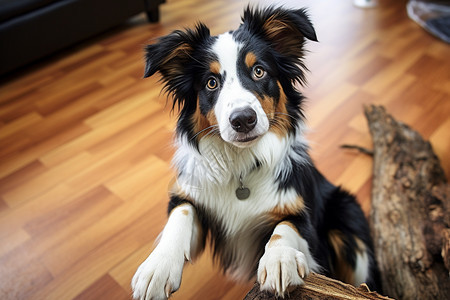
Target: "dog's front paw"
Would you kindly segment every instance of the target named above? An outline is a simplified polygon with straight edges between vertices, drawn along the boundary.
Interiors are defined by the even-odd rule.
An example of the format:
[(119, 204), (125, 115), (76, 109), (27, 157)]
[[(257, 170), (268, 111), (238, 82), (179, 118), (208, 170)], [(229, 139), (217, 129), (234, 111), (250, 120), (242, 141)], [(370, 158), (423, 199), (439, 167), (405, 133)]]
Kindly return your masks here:
[(182, 272), (185, 260), (184, 255), (172, 255), (165, 251), (163, 251), (157, 247), (150, 255), (140, 266), (136, 272), (132, 280), (133, 298), (141, 300), (153, 300), (166, 299), (180, 287)]
[(302, 279), (309, 274), (309, 268), (304, 254), (294, 248), (282, 246), (275, 246), (277, 247), (268, 248), (260, 260), (258, 271), (258, 281), (262, 290), (271, 292), (278, 296), (284, 297), (289, 288), (297, 286), (304, 283)]

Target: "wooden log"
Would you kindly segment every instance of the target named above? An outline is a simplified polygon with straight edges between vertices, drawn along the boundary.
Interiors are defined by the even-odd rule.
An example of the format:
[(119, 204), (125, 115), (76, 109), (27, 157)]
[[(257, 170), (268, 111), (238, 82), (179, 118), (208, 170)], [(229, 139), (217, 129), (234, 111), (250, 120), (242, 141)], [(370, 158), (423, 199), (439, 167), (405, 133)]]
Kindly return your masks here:
[(450, 201), (450, 188), (440, 163), (429, 142), (423, 140), (420, 134), (388, 115), (383, 107), (370, 106), (365, 108), (365, 112), (373, 139), (374, 148), (373, 152), (374, 162), (373, 172), (372, 205), (370, 220), (376, 255), (381, 274), (384, 293), (396, 299), (449, 299), (450, 293), (449, 264), (450, 233), (449, 229), (450, 221), (449, 205)]
[[(390, 298), (381, 296), (375, 292), (371, 292), (368, 287), (364, 284), (361, 285), (357, 288), (353, 286), (312, 272), (305, 280), (305, 284), (292, 290), (284, 299), (309, 300), (336, 299), (381, 299), (385, 300)], [(265, 292), (261, 292), (259, 284), (257, 282), (245, 298), (245, 300), (267, 300), (276, 298), (272, 294)]]

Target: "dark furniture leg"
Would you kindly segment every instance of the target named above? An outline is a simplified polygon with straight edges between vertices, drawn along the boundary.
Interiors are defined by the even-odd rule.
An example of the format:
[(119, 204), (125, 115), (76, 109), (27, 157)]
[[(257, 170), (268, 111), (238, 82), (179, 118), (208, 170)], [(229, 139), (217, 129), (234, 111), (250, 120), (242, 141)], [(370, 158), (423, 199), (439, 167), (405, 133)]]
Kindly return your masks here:
[(159, 16), (160, 16), (159, 12), (159, 8), (160, 4), (164, 3), (166, 1), (162, 0), (158, 1), (152, 0), (145, 0), (146, 12), (148, 20), (150, 23), (154, 23), (159, 21)]

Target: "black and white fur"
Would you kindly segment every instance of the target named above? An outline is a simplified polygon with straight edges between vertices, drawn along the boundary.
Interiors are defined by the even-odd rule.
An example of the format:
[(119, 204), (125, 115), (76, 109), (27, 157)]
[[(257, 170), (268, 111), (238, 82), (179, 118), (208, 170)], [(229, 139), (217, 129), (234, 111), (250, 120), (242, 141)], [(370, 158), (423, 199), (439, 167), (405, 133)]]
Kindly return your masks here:
[[(377, 288), (377, 272), (368, 225), (362, 211), (353, 196), (328, 182), (316, 169), (307, 152), (308, 146), (304, 137), (303, 96), (295, 87), (305, 82), (303, 58), (304, 44), (307, 39), (316, 41), (314, 29), (304, 10), (293, 10), (272, 7), (265, 9), (246, 8), (238, 30), (211, 37), (208, 27), (200, 23), (194, 30), (176, 31), (146, 47), (145, 78), (159, 72), (168, 92), (173, 96), (173, 105), (180, 109), (176, 132), (176, 152), (173, 162), (178, 175), (170, 189), (169, 217), (156, 248), (138, 269), (132, 281), (134, 299), (166, 299), (179, 288), (184, 264), (196, 258), (203, 250), (208, 239), (213, 249), (215, 258), (226, 273), (238, 280), (258, 280), (262, 289), (283, 297), (291, 287), (301, 285), (305, 276), (312, 272), (318, 272), (356, 285), (365, 282), (372, 288)], [(235, 191), (242, 184), (252, 191), (247, 199), (238, 201)]]

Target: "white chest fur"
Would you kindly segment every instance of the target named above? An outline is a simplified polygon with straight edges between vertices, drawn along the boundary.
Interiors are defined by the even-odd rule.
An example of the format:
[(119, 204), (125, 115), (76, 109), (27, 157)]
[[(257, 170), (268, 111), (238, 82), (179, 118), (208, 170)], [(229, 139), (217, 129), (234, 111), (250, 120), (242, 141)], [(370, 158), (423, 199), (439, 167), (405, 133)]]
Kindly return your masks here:
[[(292, 189), (280, 190), (276, 181), (279, 177), (287, 176), (292, 167), (292, 159), (303, 159), (293, 154), (293, 143), (300, 143), (305, 141), (301, 139), (289, 138), (282, 138), (270, 132), (262, 137), (256, 144), (249, 148), (238, 148), (225, 143), (218, 137), (209, 137), (200, 141), (199, 146), (199, 151), (182, 138), (178, 141), (178, 149), (174, 158), (174, 164), (179, 173), (177, 180), (179, 188), (196, 203), (201, 205), (221, 221), (228, 236), (236, 234), (247, 225), (250, 220), (263, 216), (277, 207), (291, 206), (298, 198), (297, 193)], [(239, 176), (244, 186), (250, 189), (250, 196), (244, 200), (239, 200), (236, 196), (236, 190), (240, 185)], [(258, 160), (259, 165), (255, 166)]]

